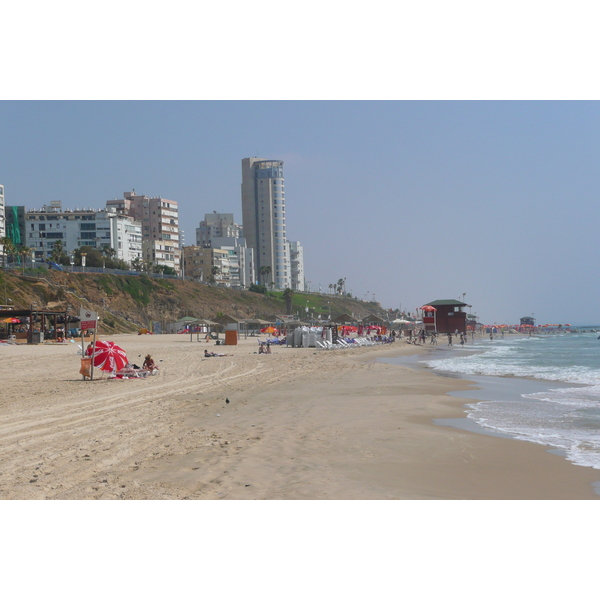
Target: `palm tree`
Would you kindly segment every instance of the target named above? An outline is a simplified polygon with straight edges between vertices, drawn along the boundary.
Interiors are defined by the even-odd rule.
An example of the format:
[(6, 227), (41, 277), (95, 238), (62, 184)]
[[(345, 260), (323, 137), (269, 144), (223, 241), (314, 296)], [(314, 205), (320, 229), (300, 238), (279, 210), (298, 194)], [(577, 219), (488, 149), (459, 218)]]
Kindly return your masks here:
[(25, 246), (19, 246), (17, 250), (18, 255), (22, 258), (22, 265), (23, 273), (24, 275), (25, 268), (25, 264), (28, 257), (30, 257), (31, 253), (32, 253), (33, 249)]
[(11, 238), (9, 237), (0, 238), (0, 243), (3, 248), (3, 263), (6, 267), (8, 262), (8, 257), (14, 255), (16, 251), (16, 248)]
[(53, 245), (51, 255), (52, 260), (57, 263), (62, 263), (67, 258), (64, 249), (63, 242), (60, 240), (56, 240)]
[(286, 314), (291, 316), (292, 312), (292, 303), (293, 297), (295, 293), (292, 289), (288, 287), (284, 291), (282, 296), (286, 303)]
[[(101, 246), (101, 251), (103, 259), (103, 268), (105, 268), (107, 260), (112, 262), (112, 260), (116, 254), (116, 250), (110, 246), (106, 245)], [(109, 268), (114, 268), (114, 265), (109, 261)]]
[(266, 280), (268, 275), (271, 273), (272, 269), (270, 266), (261, 266), (259, 269), (259, 273), (263, 278), (263, 285), (266, 285)]

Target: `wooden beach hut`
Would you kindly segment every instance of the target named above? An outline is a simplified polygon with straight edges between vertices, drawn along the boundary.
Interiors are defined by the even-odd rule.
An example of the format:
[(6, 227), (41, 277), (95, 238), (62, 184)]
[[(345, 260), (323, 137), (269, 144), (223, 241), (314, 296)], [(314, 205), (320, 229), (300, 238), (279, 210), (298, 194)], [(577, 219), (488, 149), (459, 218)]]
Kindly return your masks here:
[(436, 331), (439, 333), (454, 333), (457, 331), (460, 333), (466, 333), (467, 329), (467, 314), (462, 308), (471, 306), (459, 300), (451, 299), (440, 299), (428, 303), (424, 306), (432, 307), (436, 311), (424, 311), (426, 314), (431, 313), (431, 315), (423, 318), (423, 324), (425, 327), (426, 331)]
[(372, 314), (362, 319), (362, 324), (365, 326), (384, 326), (386, 322), (381, 318), (373, 314)]

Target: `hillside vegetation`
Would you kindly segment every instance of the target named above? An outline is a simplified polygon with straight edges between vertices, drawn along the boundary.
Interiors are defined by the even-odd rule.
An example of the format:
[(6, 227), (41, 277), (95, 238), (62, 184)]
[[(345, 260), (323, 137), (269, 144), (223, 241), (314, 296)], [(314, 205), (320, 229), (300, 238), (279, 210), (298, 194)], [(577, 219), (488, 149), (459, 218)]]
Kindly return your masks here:
[[(23, 309), (33, 306), (39, 309), (66, 310), (71, 314), (78, 315), (81, 308), (97, 311), (100, 316), (100, 333), (117, 333), (136, 332), (141, 328), (152, 329), (152, 322), (157, 321), (164, 325), (186, 316), (209, 319), (225, 314), (241, 319), (285, 314), (285, 302), (281, 292), (258, 293), (217, 287), (195, 282), (139, 276), (61, 272), (56, 270), (37, 269), (21, 271), (0, 271), (0, 304), (8, 304)], [(333, 317), (342, 313), (351, 313), (359, 319), (373, 313), (384, 316), (380, 303), (359, 301), (334, 295), (296, 292), (293, 298), (293, 313), (302, 317), (326, 318), (329, 314)]]

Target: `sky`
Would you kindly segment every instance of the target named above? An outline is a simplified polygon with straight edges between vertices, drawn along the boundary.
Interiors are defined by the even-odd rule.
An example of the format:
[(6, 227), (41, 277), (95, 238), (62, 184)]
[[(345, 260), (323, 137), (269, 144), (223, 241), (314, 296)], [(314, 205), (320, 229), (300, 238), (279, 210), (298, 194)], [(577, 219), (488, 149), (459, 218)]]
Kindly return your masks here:
[(517, 323), (520, 317), (533, 315), (538, 322), (592, 324), (600, 321), (594, 298), (598, 294), (598, 253), (593, 251), (597, 230), (597, 201), (600, 188), (600, 105), (594, 101), (151, 101), (4, 101), (0, 103), (0, 181), (5, 187), (6, 203), (36, 208), (60, 199), (65, 207), (104, 207), (106, 201), (129, 191), (177, 200), (186, 244), (194, 244), (196, 227), (209, 211), (231, 212), (241, 225), (241, 159), (250, 156), (284, 160), (287, 237), (304, 245), (306, 278), (315, 292), (345, 277), (347, 290), (357, 297), (377, 300), (385, 308), (413, 311), (421, 305), (441, 298), (464, 298), (482, 323)]

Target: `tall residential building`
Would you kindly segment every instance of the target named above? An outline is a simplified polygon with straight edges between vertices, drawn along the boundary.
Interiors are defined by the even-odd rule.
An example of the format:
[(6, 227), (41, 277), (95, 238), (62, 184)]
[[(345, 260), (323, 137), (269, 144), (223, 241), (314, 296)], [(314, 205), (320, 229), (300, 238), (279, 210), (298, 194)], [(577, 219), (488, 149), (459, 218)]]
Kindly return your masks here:
[(142, 224), (143, 249), (144, 258), (150, 262), (170, 267), (178, 271), (180, 270), (180, 257), (178, 207), (177, 201), (165, 199), (159, 196), (151, 197), (136, 194), (135, 190), (124, 193), (123, 199), (108, 200), (106, 204), (107, 209), (114, 208), (117, 213), (128, 215)]
[(300, 243), (289, 241), (289, 250), (291, 269), (291, 289), (298, 291), (304, 291), (305, 287), (304, 282), (304, 268), (303, 249)]
[(209, 246), (211, 238), (235, 238), (242, 237), (241, 232), (242, 228), (234, 222), (234, 218), (232, 213), (219, 213), (215, 212), (209, 214), (205, 214), (205, 219), (199, 223), (199, 227), (196, 230), (196, 245), (201, 246)]
[(291, 286), (291, 269), (285, 227), (285, 202), (283, 168), (283, 161), (254, 158), (243, 158), (242, 163), (242, 182), (241, 187), (244, 236), (249, 247), (254, 249), (256, 274), (262, 282), (261, 269), (265, 267), (271, 268), (266, 283), (272, 281), (277, 289), (283, 289)]

